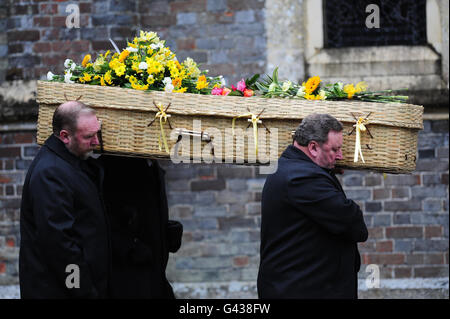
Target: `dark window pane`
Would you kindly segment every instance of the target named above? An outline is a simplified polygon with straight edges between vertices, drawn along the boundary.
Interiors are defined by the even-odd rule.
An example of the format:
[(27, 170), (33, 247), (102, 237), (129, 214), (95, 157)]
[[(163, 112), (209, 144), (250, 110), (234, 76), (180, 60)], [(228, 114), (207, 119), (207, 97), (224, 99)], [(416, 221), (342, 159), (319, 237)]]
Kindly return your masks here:
[[(325, 47), (332, 48), (360, 46), (403, 45), (419, 45), (426, 44), (426, 0), (324, 0), (325, 24)], [(371, 11), (366, 12), (366, 7), (371, 4), (378, 5), (379, 11), (379, 28), (367, 28), (366, 23), (366, 18), (371, 15)]]

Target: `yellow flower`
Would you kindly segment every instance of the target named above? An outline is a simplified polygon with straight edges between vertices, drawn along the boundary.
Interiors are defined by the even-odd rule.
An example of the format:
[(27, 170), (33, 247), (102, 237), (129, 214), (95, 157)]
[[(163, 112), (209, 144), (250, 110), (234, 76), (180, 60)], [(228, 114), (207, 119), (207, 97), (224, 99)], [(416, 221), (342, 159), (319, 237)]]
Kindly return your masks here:
[(104, 59), (105, 58), (109, 55), (110, 51), (109, 49), (104, 55)]
[(131, 74), (128, 79), (131, 84), (136, 83), (137, 83), (137, 79), (133, 76)]
[(102, 67), (104, 63), (105, 65), (105, 59), (100, 53), (100, 56), (95, 60), (94, 65), (94, 71), (96, 72), (100, 72), (100, 71)]
[(360, 93), (361, 92), (366, 91), (367, 87), (368, 86), (366, 82), (362, 81), (363, 82), (358, 82), (356, 86), (356, 93)]
[(148, 88), (148, 84), (144, 85), (142, 85), (135, 83), (131, 83), (132, 88), (139, 90), (147, 90)]
[(116, 75), (120, 77), (121, 76), (125, 73), (126, 69), (125, 65), (122, 65), (118, 67), (114, 70), (116, 74)]
[(106, 84), (103, 76), (101, 77), (100, 78), (100, 82), (101, 86), (106, 86)]
[(87, 54), (83, 59), (82, 62), (82, 66), (85, 67), (86, 67), (87, 63), (91, 60), (91, 55)]
[(131, 53), (127, 50), (123, 50), (119, 57), (119, 62), (123, 62), (128, 56)]
[(111, 70), (110, 70), (106, 72), (104, 76), (104, 80), (107, 84), (111, 85), (112, 83), (112, 79)]
[(187, 87), (183, 87), (179, 89), (172, 91), (175, 93), (185, 93), (187, 89)]
[(311, 94), (316, 90), (319, 85), (321, 81), (320, 77), (319, 76), (315, 76), (308, 79), (308, 80), (305, 85), (304, 83), (303, 86), (305, 87), (305, 91), (307, 94)]
[(149, 75), (148, 79), (147, 77), (147, 83), (150, 85), (152, 85), (155, 81), (154, 77), (152, 75)]
[(144, 70), (139, 69), (139, 66), (140, 62), (139, 61), (136, 61), (132, 62), (132, 70), (139, 74), (140, 73), (144, 72), (142, 71)]
[(121, 64), (119, 60), (115, 58), (113, 58), (109, 63), (109, 67), (114, 70), (116, 68)]
[(206, 77), (205, 75), (201, 75), (198, 79), (196, 86), (197, 89), (200, 90), (204, 88), (208, 87), (209, 83), (209, 82), (206, 81)]
[(152, 58), (148, 58), (147, 56), (146, 60), (147, 66), (148, 64), (147, 72), (150, 74), (156, 74), (162, 71), (164, 71), (164, 67), (163, 66), (160, 62), (156, 61)]
[(142, 90), (147, 90), (149, 86), (149, 84), (143, 85), (139, 84), (137, 79), (133, 76), (129, 76), (129, 81), (133, 89)]
[(81, 83), (90, 82), (92, 80), (91, 75), (87, 73), (83, 73), (83, 77), (80, 77), (79, 79)]
[(357, 91), (353, 84), (348, 84), (344, 86), (343, 91), (348, 94), (348, 99), (351, 99)]
[(305, 94), (304, 97), (305, 98), (308, 100), (321, 100), (323, 99), (321, 95)]

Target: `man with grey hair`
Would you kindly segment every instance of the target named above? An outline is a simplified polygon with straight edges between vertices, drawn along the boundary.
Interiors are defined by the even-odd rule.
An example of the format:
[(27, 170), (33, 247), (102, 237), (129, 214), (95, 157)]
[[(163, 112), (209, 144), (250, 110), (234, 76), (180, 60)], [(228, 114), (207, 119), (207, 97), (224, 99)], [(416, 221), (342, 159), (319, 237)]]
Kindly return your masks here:
[(357, 273), (360, 267), (360, 257), (356, 243), (367, 241), (368, 233), (361, 210), (355, 202), (347, 198), (334, 172), (336, 161), (342, 159), (343, 127), (338, 120), (327, 114), (311, 114), (303, 119), (296, 131), (293, 144), (288, 146), (279, 159), (277, 171), (266, 179), (262, 195), (262, 206), (260, 264), (258, 276), (258, 294), (260, 298), (281, 298), (312, 299), (331, 298), (338, 299), (357, 298)]
[(58, 106), (53, 117), (53, 133), (41, 148), (30, 166), (23, 186), (20, 221), (20, 230), (21, 238), (19, 260), (20, 289), (22, 298), (104, 298), (108, 296), (108, 290), (110, 271), (110, 244), (108, 224), (102, 199), (103, 170), (89, 155), (99, 143), (97, 135), (101, 127), (94, 111), (79, 101), (70, 101)]

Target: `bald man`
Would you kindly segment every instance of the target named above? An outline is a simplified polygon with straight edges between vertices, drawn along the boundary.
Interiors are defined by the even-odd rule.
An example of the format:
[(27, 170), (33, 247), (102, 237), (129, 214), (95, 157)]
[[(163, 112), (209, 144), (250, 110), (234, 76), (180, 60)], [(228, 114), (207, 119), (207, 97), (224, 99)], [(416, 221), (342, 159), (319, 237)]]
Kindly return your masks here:
[(97, 135), (100, 127), (94, 110), (77, 101), (70, 101), (58, 106), (53, 117), (53, 133), (38, 152), (29, 169), (23, 187), (20, 222), (21, 238), (19, 260), (19, 270), (21, 298), (107, 298), (110, 272), (110, 239), (102, 196), (103, 170), (89, 155), (99, 143)]

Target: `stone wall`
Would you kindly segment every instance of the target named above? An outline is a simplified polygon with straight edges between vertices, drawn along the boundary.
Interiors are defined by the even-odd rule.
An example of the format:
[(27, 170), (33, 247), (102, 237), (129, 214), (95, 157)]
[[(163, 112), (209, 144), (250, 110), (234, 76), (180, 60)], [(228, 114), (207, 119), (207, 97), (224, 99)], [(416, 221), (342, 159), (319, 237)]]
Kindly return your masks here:
[[(265, 71), (266, 53), (264, 19), (264, 0), (241, 1), (231, 0), (146, 1), (142, 0), (126, 1), (111, 0), (85, 1), (25, 1), (1, 0), (0, 27), (2, 34), (0, 38), (0, 80), (34, 79), (45, 76), (50, 69), (54, 74), (62, 72), (64, 60), (69, 57), (80, 64), (85, 54), (113, 49), (109, 39), (113, 39), (121, 50), (125, 48), (127, 39), (131, 40), (139, 29), (157, 31), (161, 39), (167, 40), (166, 44), (176, 53), (180, 61), (189, 56), (202, 65), (202, 69), (208, 69), (211, 75), (224, 74), (230, 85), (244, 77)], [(66, 12), (67, 4), (78, 3), (80, 14), (80, 28), (66, 28), (66, 20), (71, 11)]]

